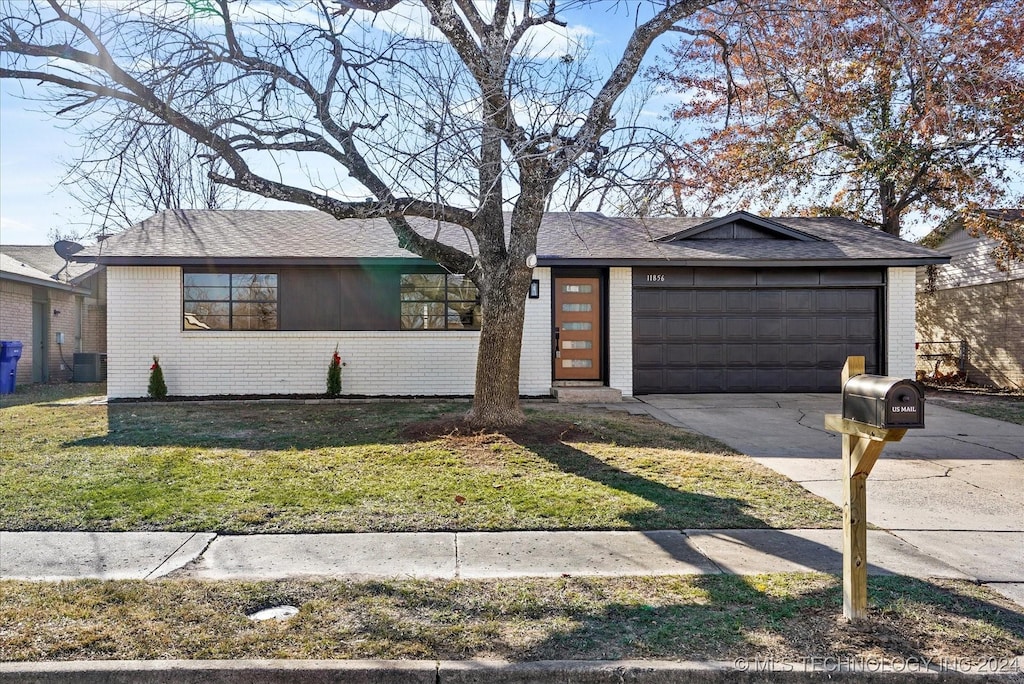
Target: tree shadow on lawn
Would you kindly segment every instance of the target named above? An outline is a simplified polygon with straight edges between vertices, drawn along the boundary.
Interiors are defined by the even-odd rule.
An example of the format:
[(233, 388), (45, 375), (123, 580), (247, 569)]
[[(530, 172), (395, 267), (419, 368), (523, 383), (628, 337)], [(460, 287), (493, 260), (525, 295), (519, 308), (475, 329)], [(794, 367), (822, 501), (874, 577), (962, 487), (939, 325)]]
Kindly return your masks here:
[[(529, 528), (594, 530), (607, 529), (666, 530), (693, 528), (767, 528), (772, 525), (753, 512), (749, 501), (728, 492), (690, 491), (684, 485), (670, 486), (671, 474), (667, 473), (663, 482), (657, 474), (659, 463), (618, 466), (573, 447), (567, 441), (591, 441), (614, 445), (620, 453), (634, 449), (729, 450), (705, 438), (666, 427), (652, 420), (614, 414), (605, 423), (578, 421), (576, 413), (544, 412), (532, 416), (526, 427), (497, 433), (471, 432), (461, 425), (457, 407), (450, 403), (415, 403), (331, 405), (297, 405), (234, 403), (201, 405), (175, 404), (117, 404), (107, 407), (109, 434), (70, 442), (64, 446), (91, 447), (117, 446), (223, 448), (251, 451), (268, 450), (308, 450), (366, 445), (411, 445), (442, 440), (441, 450), (458, 454), (477, 481), (487, 480), (476, 492), (460, 492), (471, 496), (470, 505), (512, 507), (523, 517), (566, 521), (552, 525), (541, 522)], [(599, 496), (601, 490), (573, 485), (572, 478), (552, 485), (552, 493), (564, 492), (572, 501), (539, 501), (536, 495), (514, 484), (517, 473), (510, 473), (512, 484), (496, 491), (487, 468), (506, 457), (501, 443), (516, 446), (567, 474), (640, 499), (619, 505), (621, 511), (588, 519), (588, 496)], [(457, 522), (443, 529), (473, 530), (526, 529), (512, 518), (506, 524)], [(707, 477), (709, 482), (739, 476), (712, 468)], [(677, 544), (665, 544), (665, 551), (678, 558)], [(531, 468), (529, 458), (514, 468)], [(479, 515), (471, 520), (484, 521), (494, 516)], [(310, 454), (313, 468), (319, 455)]]
[(107, 435), (68, 441), (64, 446), (92, 447), (113, 446), (228, 448), (251, 450), (298, 450), (378, 444), (394, 444), (406, 441), (400, 434), (403, 423), (428, 418), (451, 408), (451, 403), (433, 404), (413, 402), (311, 405), (288, 403), (229, 402), (204, 403), (180, 402), (176, 403), (115, 403), (107, 406)]
[[(747, 660), (740, 669), (753, 671), (774, 662), (798, 664), (797, 670), (855, 664), (854, 658), (911, 668), (940, 658), (996, 662), (1009, 660), (1024, 647), (1024, 614), (960, 587), (903, 577), (874, 577), (869, 579), (869, 619), (854, 625), (842, 619), (842, 584), (838, 577), (817, 575), (768, 575), (764, 576), (704, 575), (690, 577), (639, 578), (611, 583), (587, 577), (499, 582), (493, 590), (500, 597), (484, 603), (470, 591), (464, 600), (456, 585), (417, 591), (387, 582), (372, 583), (372, 592), (403, 608), (397, 611), (376, 611), (357, 628), (371, 643), (386, 642), (393, 648), (410, 650), (410, 656), (446, 659), (497, 657), (512, 661), (575, 659), (611, 660), (643, 658), (697, 660)], [(354, 657), (387, 657), (386, 653), (363, 652)], [(409, 622), (408, 612), (428, 618)]]

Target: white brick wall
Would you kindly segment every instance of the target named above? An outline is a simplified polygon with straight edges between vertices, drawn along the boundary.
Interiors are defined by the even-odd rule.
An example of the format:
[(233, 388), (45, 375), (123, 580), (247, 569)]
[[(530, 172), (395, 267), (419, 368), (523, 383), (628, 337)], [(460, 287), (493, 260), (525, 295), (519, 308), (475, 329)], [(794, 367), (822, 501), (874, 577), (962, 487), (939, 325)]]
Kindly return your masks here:
[(609, 290), (608, 294), (609, 304), (609, 363), (610, 371), (609, 386), (621, 390), (624, 396), (631, 396), (633, 391), (632, 283), (632, 268), (619, 267), (609, 269)]
[(888, 269), (886, 296), (886, 326), (887, 334), (886, 345), (887, 355), (886, 374), (893, 377), (915, 378), (915, 305), (916, 271), (915, 267), (896, 267)]
[(521, 355), (520, 380), (520, 394), (530, 396), (549, 395), (551, 387), (552, 359), (552, 332), (551, 313), (552, 309), (551, 288), (551, 272), (549, 268), (535, 268), (533, 278), (540, 281), (539, 299), (527, 299)]
[[(159, 356), (170, 395), (184, 395), (321, 393), (325, 388), (327, 366), (336, 344), (346, 365), (343, 371), (343, 393), (369, 395), (472, 395), (479, 332), (424, 332), (420, 331), (318, 332), (182, 331), (181, 326), (181, 273), (178, 267), (108, 267), (108, 392), (111, 397), (145, 397), (153, 354)], [(550, 391), (550, 306), (549, 269), (537, 269), (534, 275), (542, 280), (540, 300), (528, 300), (523, 344), (520, 391), (526, 395), (544, 395)]]

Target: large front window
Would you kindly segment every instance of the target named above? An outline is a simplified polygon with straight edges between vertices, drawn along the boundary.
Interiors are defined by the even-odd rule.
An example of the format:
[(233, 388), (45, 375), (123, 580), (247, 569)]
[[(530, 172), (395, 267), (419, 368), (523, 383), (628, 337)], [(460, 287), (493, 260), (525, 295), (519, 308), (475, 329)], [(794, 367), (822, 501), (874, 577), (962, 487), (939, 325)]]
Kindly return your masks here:
[(401, 279), (401, 328), (406, 330), (479, 330), (481, 321), (481, 309), (479, 292), (470, 279), (462, 275), (430, 273), (402, 274)]
[(278, 285), (277, 274), (265, 273), (184, 273), (183, 293), (184, 330), (278, 330)]

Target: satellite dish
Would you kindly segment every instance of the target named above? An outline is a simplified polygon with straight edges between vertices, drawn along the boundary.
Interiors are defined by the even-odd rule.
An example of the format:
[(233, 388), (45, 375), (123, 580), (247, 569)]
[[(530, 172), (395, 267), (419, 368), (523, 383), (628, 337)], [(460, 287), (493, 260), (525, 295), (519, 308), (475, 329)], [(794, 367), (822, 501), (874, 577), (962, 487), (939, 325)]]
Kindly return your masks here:
[(54, 245), (54, 251), (66, 261), (70, 260), (71, 256), (85, 248), (83, 246), (73, 241), (67, 240), (59, 240)]

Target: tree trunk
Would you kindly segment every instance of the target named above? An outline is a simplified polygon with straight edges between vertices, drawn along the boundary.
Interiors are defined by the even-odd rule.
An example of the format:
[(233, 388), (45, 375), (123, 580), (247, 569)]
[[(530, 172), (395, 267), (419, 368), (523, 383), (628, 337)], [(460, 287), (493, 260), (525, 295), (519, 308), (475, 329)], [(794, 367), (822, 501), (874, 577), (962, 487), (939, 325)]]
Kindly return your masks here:
[(488, 427), (504, 427), (522, 424), (526, 420), (519, 404), (519, 372), (526, 299), (533, 271), (525, 265), (525, 261), (510, 258), (493, 271), (488, 283), (481, 291), (483, 316), (477, 362), (474, 401), (467, 419), (473, 426)]
[(899, 237), (901, 232), (900, 214), (896, 206), (896, 191), (895, 184), (890, 181), (882, 180), (879, 183), (879, 197), (881, 216), (881, 229), (887, 233)]

